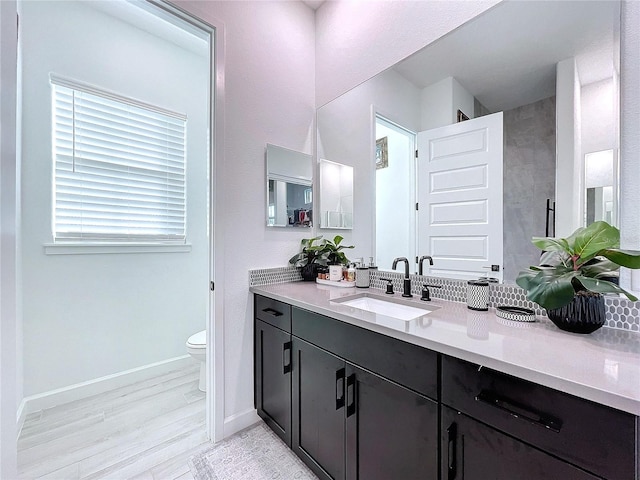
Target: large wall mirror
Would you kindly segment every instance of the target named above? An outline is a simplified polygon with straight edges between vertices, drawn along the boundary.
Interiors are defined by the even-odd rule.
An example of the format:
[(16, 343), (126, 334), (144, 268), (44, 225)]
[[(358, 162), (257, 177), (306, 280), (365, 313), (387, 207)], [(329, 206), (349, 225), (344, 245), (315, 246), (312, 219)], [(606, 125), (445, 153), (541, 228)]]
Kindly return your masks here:
[(503, 2), (420, 51), (318, 109), (318, 158), (329, 158), (354, 167), (354, 217), (358, 219), (351, 238), (361, 255), (374, 255), (381, 269), (390, 269), (393, 257), (431, 255), (435, 260), (429, 274), (466, 279), (489, 274), (512, 284), (520, 268), (538, 263), (540, 253), (531, 243), (531, 236), (566, 236), (578, 227), (601, 217), (617, 223), (617, 170), (619, 139), (619, 43), (620, 3), (615, 1)]
[(304, 227), (308, 228), (313, 226), (313, 193), (312, 189), (313, 179), (313, 167), (312, 156), (275, 145), (267, 144), (266, 152), (267, 174), (267, 226), (274, 227)]

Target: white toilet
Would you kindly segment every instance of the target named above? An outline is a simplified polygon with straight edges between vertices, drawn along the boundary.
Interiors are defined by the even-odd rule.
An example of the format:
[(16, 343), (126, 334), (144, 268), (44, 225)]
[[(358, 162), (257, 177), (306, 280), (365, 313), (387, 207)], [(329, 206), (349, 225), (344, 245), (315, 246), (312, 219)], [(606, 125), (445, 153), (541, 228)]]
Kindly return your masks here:
[(194, 359), (200, 363), (199, 386), (200, 391), (206, 391), (206, 363), (205, 365), (207, 345), (206, 344), (206, 330), (196, 333), (189, 337), (186, 343), (187, 351)]

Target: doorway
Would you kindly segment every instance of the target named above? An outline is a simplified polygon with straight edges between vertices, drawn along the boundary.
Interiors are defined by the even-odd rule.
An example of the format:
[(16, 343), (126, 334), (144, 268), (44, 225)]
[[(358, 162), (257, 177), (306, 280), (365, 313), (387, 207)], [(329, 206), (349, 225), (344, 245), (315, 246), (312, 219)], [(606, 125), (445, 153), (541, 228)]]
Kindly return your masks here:
[(375, 125), (376, 151), (375, 190), (375, 245), (376, 265), (384, 269), (391, 269), (394, 257), (406, 257), (413, 264), (416, 254), (416, 220), (415, 216), (416, 188), (415, 148), (416, 134), (382, 116), (377, 113)]
[[(119, 387), (131, 380), (143, 382), (153, 375), (192, 365), (184, 344), (189, 336), (211, 325), (212, 295), (209, 289), (212, 265), (212, 137), (212, 73), (213, 29), (185, 16), (163, 4), (118, 2), (20, 2), (20, 51), (19, 68), (22, 170), (21, 255), (23, 339), (18, 370), (21, 384), (22, 417), (33, 416), (62, 402), (75, 401)], [(165, 189), (175, 189), (185, 204), (164, 208), (167, 224), (182, 213), (184, 220), (184, 234), (116, 237), (84, 235), (71, 240), (63, 235), (54, 217), (64, 211), (66, 171), (58, 179), (52, 154), (69, 133), (74, 153), (73, 174), (89, 163), (106, 172), (104, 157), (113, 157), (111, 146), (86, 140), (88, 155), (80, 156), (78, 145), (92, 135), (82, 131), (75, 112), (58, 137), (52, 126), (61, 116), (51, 90), (61, 83), (73, 92), (70, 111), (76, 112), (80, 96), (90, 93), (95, 104), (105, 98), (148, 111), (162, 111), (185, 119), (184, 173), (176, 172)], [(154, 178), (138, 189), (151, 189), (158, 178), (142, 173), (148, 150), (156, 149), (146, 137), (125, 156), (135, 177)], [(115, 182), (104, 187), (119, 202), (136, 195)], [(136, 122), (125, 129), (142, 137), (155, 135)], [(135, 227), (143, 222), (131, 206), (124, 210)], [(105, 227), (113, 212), (106, 208), (98, 225)], [(104, 113), (91, 125), (105, 126), (110, 113)], [(212, 424), (202, 432), (214, 432)], [(127, 189), (134, 179), (126, 177)]]

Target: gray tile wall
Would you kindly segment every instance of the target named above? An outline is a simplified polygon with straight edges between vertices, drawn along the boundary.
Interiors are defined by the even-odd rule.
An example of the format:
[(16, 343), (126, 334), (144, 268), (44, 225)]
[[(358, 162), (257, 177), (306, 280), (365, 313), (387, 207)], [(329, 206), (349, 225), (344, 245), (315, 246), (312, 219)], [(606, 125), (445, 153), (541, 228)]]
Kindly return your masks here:
[(519, 271), (524, 267), (538, 264), (540, 251), (531, 244), (531, 237), (536, 236), (545, 236), (545, 226), (546, 198), (555, 199), (556, 140), (555, 133), (555, 96), (504, 112), (504, 166), (503, 170), (504, 276), (505, 282), (513, 283)]

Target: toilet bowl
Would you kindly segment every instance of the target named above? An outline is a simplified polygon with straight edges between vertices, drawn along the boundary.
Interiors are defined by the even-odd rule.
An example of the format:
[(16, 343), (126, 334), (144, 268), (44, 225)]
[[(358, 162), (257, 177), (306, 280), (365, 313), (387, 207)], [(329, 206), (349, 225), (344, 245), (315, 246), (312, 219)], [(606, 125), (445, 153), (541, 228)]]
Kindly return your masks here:
[(205, 377), (206, 373), (206, 366), (205, 364), (207, 347), (206, 344), (206, 330), (194, 334), (189, 337), (186, 343), (187, 351), (194, 359), (200, 363), (199, 384), (199, 390), (204, 392), (206, 389), (206, 381)]

